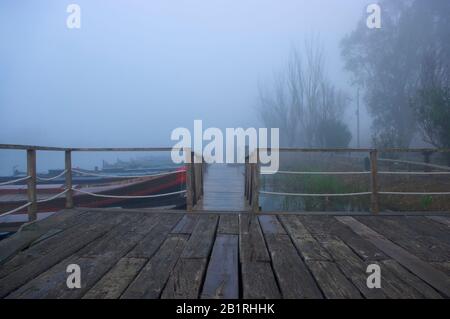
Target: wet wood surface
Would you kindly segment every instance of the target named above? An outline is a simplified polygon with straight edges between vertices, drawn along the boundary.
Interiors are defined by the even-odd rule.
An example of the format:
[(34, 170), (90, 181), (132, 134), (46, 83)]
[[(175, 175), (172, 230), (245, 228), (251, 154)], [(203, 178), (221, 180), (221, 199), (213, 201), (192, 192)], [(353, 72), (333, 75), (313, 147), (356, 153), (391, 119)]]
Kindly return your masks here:
[[(0, 242), (0, 297), (7, 298), (224, 298), (450, 298), (450, 230), (446, 216), (352, 216), (232, 213), (121, 210), (117, 209), (73, 209), (59, 212), (46, 219), (30, 224), (14, 235)], [(81, 267), (81, 289), (69, 289), (66, 284), (68, 265), (76, 263)], [(378, 264), (381, 270), (381, 289), (367, 287), (368, 264)]]
[(232, 165), (226, 164), (218, 164), (214, 165), (208, 165), (204, 175), (204, 193), (202, 198), (193, 209), (199, 211), (244, 211), (248, 210), (248, 206), (244, 196), (244, 166), (237, 164)]

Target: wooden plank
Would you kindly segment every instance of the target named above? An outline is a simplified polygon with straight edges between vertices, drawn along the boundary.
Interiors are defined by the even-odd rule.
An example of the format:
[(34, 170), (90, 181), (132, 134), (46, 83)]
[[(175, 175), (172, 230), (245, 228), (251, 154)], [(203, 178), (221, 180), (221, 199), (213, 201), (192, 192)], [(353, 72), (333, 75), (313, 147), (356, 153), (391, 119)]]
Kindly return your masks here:
[(257, 216), (252, 214), (239, 214), (239, 225), (240, 229), (239, 234), (239, 245), (240, 259), (241, 263), (252, 261), (270, 261), (270, 257), (267, 250)]
[(298, 254), (288, 235), (276, 217), (272, 215), (261, 215), (259, 219), (263, 233), (267, 243), (271, 257), (274, 270), (278, 280), (283, 297), (288, 298), (321, 298), (322, 295), (314, 280), (305, 264)]
[(48, 239), (49, 239), (57, 234), (62, 232), (63, 230), (64, 229), (53, 228), (51, 229), (38, 238), (31, 243), (30, 246), (32, 246), (42, 242)]
[(414, 289), (420, 293), (420, 298), (426, 298), (441, 299), (442, 297), (437, 291), (414, 275), (401, 266), (400, 264), (393, 260), (385, 260), (380, 262), (382, 266), (381, 270), (383, 275), (383, 268), (387, 268), (390, 272), (394, 274), (404, 282)]
[(231, 234), (238, 235), (239, 233), (239, 216), (236, 214), (223, 214), (221, 215), (220, 215), (218, 231), (219, 234)]
[(393, 272), (390, 268), (385, 266), (384, 261), (376, 262), (380, 267), (381, 275), (381, 288), (386, 294), (389, 298), (398, 299), (423, 299), (424, 295), (408, 282), (407, 283), (407, 279), (411, 279), (401, 275), (397, 272)]
[(185, 214), (182, 219), (178, 222), (174, 229), (170, 233), (177, 234), (191, 234), (193, 231), (196, 224), (198, 220), (199, 215), (195, 214)]
[(426, 217), (434, 221), (446, 226), (450, 228), (450, 219), (449, 217), (439, 216), (428, 216)]
[[(96, 223), (103, 215), (96, 213), (92, 213), (84, 216), (85, 218), (79, 223), (65, 230), (45, 239), (42, 236), (35, 241), (36, 243), (24, 251), (20, 252), (3, 265), (0, 269), (0, 279), (15, 271), (17, 271), (26, 264), (34, 262), (39, 259), (45, 258), (49, 254), (53, 255), (52, 261), (57, 256), (61, 256), (61, 260), (76, 249), (82, 247), (78, 242), (78, 238), (88, 232), (96, 231), (97, 226)], [(108, 229), (112, 228), (115, 223), (114, 219), (104, 225)], [(43, 236), (50, 235), (47, 231)], [(50, 232), (54, 230), (54, 227), (48, 231)], [(44, 239), (37, 242), (41, 238)], [(94, 233), (92, 235), (96, 238)], [(98, 228), (101, 230), (104, 228)]]
[[(126, 217), (126, 221), (122, 222), (98, 240), (94, 241), (71, 256), (60, 262), (50, 269), (21, 287), (11, 295), (12, 297), (29, 298), (80, 298), (97, 282), (128, 252), (145, 236), (154, 220), (144, 214), (119, 214)], [(61, 280), (61, 276), (68, 276), (65, 271), (68, 264), (76, 264), (80, 265), (82, 273), (82, 287), (79, 289), (69, 289), (66, 284), (65, 280)]]
[(338, 222), (332, 216), (299, 216), (300, 220), (311, 233), (317, 237), (323, 238), (338, 239), (342, 240), (347, 246), (351, 247), (358, 256), (365, 261), (374, 261), (387, 259), (387, 256), (370, 242), (362, 238), (355, 233), (348, 227)]
[(283, 297), (291, 299), (294, 298), (322, 298), (322, 295), (318, 287), (305, 264), (298, 254), (288, 235), (277, 235), (264, 233), (271, 257), (274, 270)]
[(443, 272), (449, 276), (450, 278), (450, 261), (446, 262), (431, 262), (430, 264), (435, 268)]
[(147, 234), (127, 255), (128, 257), (147, 258), (147, 259), (151, 258), (164, 241), (171, 230), (175, 225), (179, 222), (183, 215), (181, 214), (164, 214), (158, 216), (155, 221), (151, 226)]
[(159, 297), (173, 269), (187, 242), (188, 236), (184, 235), (169, 235), (155, 255), (150, 260), (126, 290), (121, 297), (125, 299), (135, 299), (139, 298), (152, 299), (160, 298)]
[(245, 299), (277, 299), (281, 298), (281, 294), (277, 285), (275, 277), (270, 262), (246, 261), (241, 264), (242, 288), (242, 297)]
[(341, 222), (352, 228), (357, 233), (370, 241), (380, 249), (393, 258), (420, 278), (429, 284), (447, 297), (450, 297), (450, 280), (448, 276), (440, 271), (439, 271), (409, 252), (399, 246), (388, 240), (383, 236), (368, 227), (355, 219), (351, 217), (335, 217)]
[(380, 218), (365, 216), (358, 216), (355, 219), (371, 228), (396, 244), (413, 253), (418, 257), (426, 261), (441, 262), (448, 260), (450, 260), (450, 246), (441, 241), (440, 239), (433, 236), (426, 236), (426, 234), (422, 232), (414, 230), (409, 224), (408, 220), (404, 216), (394, 217), (386, 217)]
[(197, 224), (182, 254), (182, 258), (208, 258), (213, 244), (218, 221), (218, 215), (203, 215), (200, 216)]
[(63, 210), (52, 215), (42, 220), (27, 224), (26, 224), (16, 233), (10, 237), (0, 241), (0, 265), (5, 262), (15, 254), (29, 246), (31, 243), (54, 227), (61, 228), (67, 228), (78, 222), (77, 217), (82, 214), (88, 212), (83, 210)]
[(345, 243), (338, 239), (328, 239), (324, 240), (318, 239), (320, 242), (333, 258), (336, 264), (352, 283), (361, 293), (365, 298), (376, 299), (383, 299), (388, 297), (384, 289), (369, 289), (366, 283), (367, 277), (366, 270), (367, 266)]
[(209, 263), (203, 288), (201, 295), (201, 298), (208, 299), (237, 299), (239, 296), (239, 285), (238, 262), (238, 235), (229, 235), (219, 234), (216, 238)]
[(191, 259), (180, 258), (177, 263), (161, 295), (161, 299), (196, 299), (198, 298), (206, 267), (207, 258)]
[[(402, 220), (402, 224), (413, 230), (420, 235), (425, 236), (432, 239), (436, 239), (436, 242), (446, 245), (442, 248), (444, 248), (450, 251), (450, 232), (448, 227), (424, 217), (425, 216), (404, 216), (406, 217)], [(398, 223), (399, 219), (398, 217), (390, 217), (388, 218)]]
[(2, 266), (1, 271), (3, 276), (0, 281), (0, 296), (3, 297), (15, 289), (26, 283), (70, 255), (92, 242), (106, 233), (114, 226), (114, 223), (103, 223), (105, 224), (87, 226), (82, 229), (69, 229), (70, 232), (58, 234), (52, 238), (52, 246), (47, 242), (43, 242), (32, 247), (23, 253), (18, 255)]
[(243, 165), (238, 165), (234, 166), (230, 165), (219, 165), (209, 165), (204, 175), (203, 188), (204, 192), (201, 201), (196, 205), (195, 210), (210, 211), (245, 211), (248, 209), (244, 195), (244, 186)]
[(421, 295), (419, 294), (400, 279), (396, 278), (392, 273), (385, 269), (383, 269), (382, 278), (383, 278), (382, 289), (369, 289), (366, 284), (367, 276), (366, 270), (368, 265), (373, 263), (377, 263), (379, 262), (367, 260), (364, 262), (358, 254), (346, 244), (347, 243), (336, 237), (332, 240), (331, 237), (318, 237), (319, 242), (325, 247), (332, 256), (336, 264), (341, 270), (360, 291), (366, 298), (374, 298), (378, 299), (383, 298), (420, 298)]
[(278, 216), (287, 231), (299, 253), (301, 254), (305, 261), (314, 260), (329, 261), (333, 260), (329, 254), (316, 240), (301, 222), (297, 216), (291, 215), (287, 215), (283, 216)]
[(262, 229), (264, 233), (269, 234), (286, 234), (286, 232), (282, 225), (280, 223), (275, 215), (260, 215), (259, 217), (259, 221)]
[(358, 299), (362, 298), (362, 297), (358, 289), (344, 276), (335, 263), (328, 261), (317, 261), (311, 260), (306, 262), (308, 266), (312, 273), (326, 298), (331, 299), (345, 299), (349, 298), (354, 299)]
[(148, 259), (142, 258), (121, 258), (117, 264), (104, 276), (82, 297), (85, 299), (118, 299), (124, 291), (146, 263)]

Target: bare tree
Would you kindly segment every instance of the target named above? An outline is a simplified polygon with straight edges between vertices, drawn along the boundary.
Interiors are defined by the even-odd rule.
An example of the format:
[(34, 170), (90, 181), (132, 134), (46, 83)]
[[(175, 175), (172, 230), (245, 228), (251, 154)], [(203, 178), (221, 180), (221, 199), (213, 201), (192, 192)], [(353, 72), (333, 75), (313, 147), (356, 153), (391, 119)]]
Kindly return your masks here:
[(423, 140), (436, 147), (446, 148), (450, 147), (450, 66), (449, 57), (437, 47), (430, 47), (424, 55), (422, 61), (420, 68), (420, 74), (417, 92), (411, 100), (411, 105), (416, 113), (418, 124), (422, 134)]
[[(259, 98), (259, 113), (265, 125), (280, 128), (282, 144), (290, 146), (324, 147), (333, 144), (333, 146), (347, 146), (351, 138), (351, 134), (345, 124), (341, 122), (343, 112), (349, 101), (348, 96), (343, 92), (335, 88), (328, 80), (325, 75), (325, 65), (323, 49), (315, 40), (305, 42), (303, 53), (296, 48), (292, 49), (285, 71), (277, 76), (272, 90), (260, 87)], [(344, 134), (334, 135), (333, 129), (345, 130)], [(343, 136), (342, 141), (336, 141), (335, 136)]]

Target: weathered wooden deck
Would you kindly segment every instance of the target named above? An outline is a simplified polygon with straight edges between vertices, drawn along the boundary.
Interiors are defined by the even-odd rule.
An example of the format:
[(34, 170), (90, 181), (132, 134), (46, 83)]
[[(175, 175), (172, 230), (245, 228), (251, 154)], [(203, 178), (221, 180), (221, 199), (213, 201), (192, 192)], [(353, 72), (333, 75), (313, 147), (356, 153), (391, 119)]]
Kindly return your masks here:
[[(60, 212), (46, 219), (29, 225), (13, 236), (0, 242), (0, 297), (7, 298), (441, 298), (450, 296), (450, 216), (356, 216), (240, 214), (198, 213), (123, 210), (115, 209), (92, 210), (74, 209)], [(66, 267), (73, 262), (81, 267), (81, 289), (68, 289), (66, 285)], [(366, 268), (371, 262), (381, 266), (381, 289), (368, 289)]]

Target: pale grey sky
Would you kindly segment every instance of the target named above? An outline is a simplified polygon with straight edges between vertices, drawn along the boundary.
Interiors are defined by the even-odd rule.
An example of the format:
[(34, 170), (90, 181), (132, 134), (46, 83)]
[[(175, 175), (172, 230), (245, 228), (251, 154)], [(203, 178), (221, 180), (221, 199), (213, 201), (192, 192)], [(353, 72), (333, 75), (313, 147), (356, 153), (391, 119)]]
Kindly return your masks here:
[[(348, 76), (343, 70), (340, 56), (339, 43), (343, 36), (355, 28), (370, 0), (248, 0), (244, 1), (230, 0), (91, 0), (49, 1), (1, 0), (0, 6), (0, 143), (31, 144), (59, 146), (148, 146), (171, 145), (170, 136), (172, 129), (181, 126), (192, 127), (194, 119), (202, 119), (205, 126), (229, 127), (258, 126), (255, 109), (258, 81), (270, 81), (274, 73), (285, 64), (290, 48), (294, 45), (300, 46), (309, 35), (318, 34), (325, 46), (330, 76), (338, 87), (349, 89)], [(67, 29), (66, 24), (66, 8), (71, 2), (81, 6), (81, 29)], [(354, 109), (348, 111), (347, 120), (353, 131)]]

